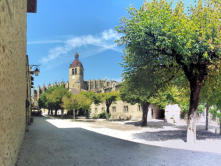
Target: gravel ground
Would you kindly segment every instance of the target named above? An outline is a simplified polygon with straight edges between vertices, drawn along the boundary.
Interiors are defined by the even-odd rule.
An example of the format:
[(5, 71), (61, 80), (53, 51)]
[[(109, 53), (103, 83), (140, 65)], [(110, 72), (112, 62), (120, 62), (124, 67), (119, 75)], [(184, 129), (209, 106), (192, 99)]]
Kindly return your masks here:
[[(21, 149), (18, 161), (16, 166), (179, 166), (208, 166), (206, 165), (215, 166), (219, 166), (221, 162), (221, 155), (216, 153), (200, 152), (162, 147), (137, 143), (121, 139), (117, 139), (120, 138), (135, 139), (132, 141), (138, 141), (139, 139), (137, 134), (143, 134), (141, 140), (145, 140), (149, 137), (143, 131), (153, 130), (153, 128), (143, 128), (132, 125), (125, 125), (120, 122), (93, 121), (87, 122), (64, 120), (43, 118), (35, 118), (34, 123), (30, 126), (30, 130), (26, 135), (23, 145)], [(107, 136), (108, 134), (119, 138), (117, 138)], [(106, 125), (110, 127), (106, 129)]]
[[(197, 124), (197, 141), (194, 145), (186, 143), (186, 126), (185, 121), (182, 121), (177, 125), (166, 123), (161, 120), (152, 120), (148, 122), (148, 127), (140, 127), (138, 122), (128, 121), (114, 121), (110, 122), (105, 120), (94, 120), (80, 119), (75, 121), (71, 120), (65, 120), (68, 122), (74, 122), (70, 126), (72, 125), (81, 127), (88, 130), (114, 137), (135, 142), (140, 143), (165, 147), (190, 150), (205, 152), (221, 153), (221, 135), (214, 133), (217, 127), (215, 123), (210, 124), (209, 131), (204, 130), (205, 126), (202, 122)], [(55, 122), (48, 120), (53, 123), (61, 127), (63, 126), (58, 122), (60, 121)]]

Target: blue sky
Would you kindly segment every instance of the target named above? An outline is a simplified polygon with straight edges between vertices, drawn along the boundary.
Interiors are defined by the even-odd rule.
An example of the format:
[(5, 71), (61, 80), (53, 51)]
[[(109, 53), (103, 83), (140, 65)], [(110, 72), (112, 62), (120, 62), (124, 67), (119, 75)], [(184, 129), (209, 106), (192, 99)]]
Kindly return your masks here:
[(119, 65), (122, 61), (122, 48), (118, 47), (114, 41), (120, 37), (115, 31), (115, 27), (120, 24), (120, 18), (127, 15), (127, 8), (131, 5), (138, 8), (143, 4), (143, 0), (64, 0), (38, 0), (37, 10), (37, 14), (28, 14), (27, 27), (27, 53), (29, 57), (30, 64), (40, 64), (40, 75), (35, 78), (35, 88), (39, 85), (51, 83), (55, 82), (68, 81), (68, 74), (69, 64), (71, 64), (74, 59), (74, 55), (76, 51), (79, 53), (81, 61), (85, 69), (84, 78), (85, 80), (94, 79), (102, 79), (121, 80), (122, 67)]

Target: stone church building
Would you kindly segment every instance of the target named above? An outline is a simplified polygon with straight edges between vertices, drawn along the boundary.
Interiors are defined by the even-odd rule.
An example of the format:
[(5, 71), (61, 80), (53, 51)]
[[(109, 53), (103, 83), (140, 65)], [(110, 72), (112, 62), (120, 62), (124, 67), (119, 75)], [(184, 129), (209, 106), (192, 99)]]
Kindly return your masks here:
[(114, 90), (118, 90), (119, 86), (119, 82), (115, 81), (99, 80), (92, 80), (84, 81), (84, 68), (82, 64), (79, 60), (79, 54), (77, 53), (76, 52), (74, 61), (70, 64), (69, 69), (69, 89), (73, 94), (78, 93), (81, 91), (93, 91), (98, 93), (100, 92), (104, 92)]

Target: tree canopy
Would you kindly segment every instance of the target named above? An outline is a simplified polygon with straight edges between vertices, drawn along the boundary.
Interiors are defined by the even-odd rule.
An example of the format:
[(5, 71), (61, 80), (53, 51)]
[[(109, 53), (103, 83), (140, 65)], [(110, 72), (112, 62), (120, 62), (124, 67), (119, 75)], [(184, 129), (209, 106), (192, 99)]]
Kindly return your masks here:
[(119, 98), (119, 92), (117, 91), (109, 91), (111, 92), (107, 92), (96, 94), (99, 96), (100, 96), (102, 102), (104, 102), (106, 106), (106, 119), (108, 120), (110, 115), (110, 111), (109, 109), (111, 105), (113, 102), (118, 100)]
[(163, 73), (161, 78), (162, 82), (171, 78), (175, 78), (184, 75), (188, 81), (190, 92), (190, 97), (188, 114), (187, 141), (190, 142), (194, 142), (196, 138), (196, 113), (199, 101), (199, 96), (201, 88), (212, 71), (213, 72), (220, 70), (221, 48), (221, 13), (220, 15), (221, 6), (219, 1), (205, 1), (204, 3), (200, 0), (193, 6), (186, 10), (183, 2), (179, 1), (174, 8), (172, 6), (173, 2), (168, 2), (165, 0), (153, 0), (149, 2), (144, 2), (144, 4), (139, 10), (132, 7), (128, 10), (130, 17), (122, 19), (121, 24), (117, 29), (119, 33), (122, 33), (122, 37), (117, 43), (126, 45), (126, 54), (124, 57), (127, 63), (125, 65), (128, 72), (133, 73), (139, 70), (145, 70), (146, 67), (150, 68), (153, 72), (157, 71)]

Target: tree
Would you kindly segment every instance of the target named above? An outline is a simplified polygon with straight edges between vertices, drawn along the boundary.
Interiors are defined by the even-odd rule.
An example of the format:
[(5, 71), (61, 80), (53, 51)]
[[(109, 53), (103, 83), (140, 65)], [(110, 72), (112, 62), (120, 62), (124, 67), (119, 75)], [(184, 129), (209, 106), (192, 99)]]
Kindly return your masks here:
[(210, 73), (210, 75), (206, 81), (206, 82), (200, 94), (200, 103), (205, 105), (206, 109), (206, 122), (205, 129), (208, 130), (208, 124), (209, 126), (208, 120), (209, 112), (211, 112), (211, 108), (214, 116), (214, 110), (218, 111), (218, 110), (213, 108), (213, 107), (217, 108), (218, 106), (220, 110), (221, 109), (220, 104), (219, 104), (221, 100), (221, 73), (220, 71), (216, 71), (218, 72)]
[(78, 108), (78, 104), (77, 95), (74, 95), (69, 92), (69, 94), (68, 92), (65, 96), (64, 95), (62, 99), (63, 105), (63, 107), (69, 111), (72, 111), (73, 113), (73, 119), (77, 118), (75, 116), (76, 111)]
[(220, 128), (220, 136), (221, 134), (221, 109), (220, 111), (221, 108), (219, 104), (219, 107), (213, 106), (213, 107), (210, 111), (211, 115), (212, 113), (213, 118), (218, 118), (218, 120)]
[(148, 108), (150, 104), (149, 100), (150, 96), (144, 91), (143, 91), (139, 88), (140, 89), (134, 88), (133, 84), (129, 81), (124, 80), (124, 81), (125, 82), (121, 83), (120, 92), (120, 96), (122, 100), (127, 102), (133, 104), (139, 103), (141, 105), (142, 109), (142, 120), (141, 125), (143, 126), (147, 126), (147, 120)]
[(41, 95), (38, 101), (39, 106), (40, 108), (44, 108), (48, 109), (48, 115), (51, 114), (53, 114), (52, 109), (53, 111), (54, 105), (54, 104), (51, 99), (50, 95), (55, 89), (55, 87), (50, 87), (50, 88), (46, 90), (47, 91), (42, 94)]
[(102, 101), (101, 96), (95, 93), (96, 92), (88, 91), (82, 91), (81, 94), (85, 96), (89, 99), (95, 104), (96, 104), (96, 105), (101, 103)]
[(189, 83), (190, 95), (187, 126), (187, 142), (195, 142), (196, 138), (196, 125), (197, 109), (199, 102), (199, 96), (201, 88), (205, 82), (209, 73), (215, 71), (220, 68), (220, 61), (221, 53), (220, 49), (221, 43), (221, 16), (220, 12), (221, 6), (219, 1), (207, 1), (204, 3), (200, 0), (198, 2), (195, 6), (190, 8), (186, 14), (183, 2), (178, 2), (175, 8), (172, 8), (172, 2), (169, 3), (165, 0), (153, 0), (149, 3), (145, 2), (143, 6), (138, 10), (134, 8), (130, 8), (129, 11), (130, 17), (122, 19), (121, 25), (117, 28), (118, 32), (123, 34), (121, 38), (117, 43), (126, 45), (126, 53), (133, 61), (133, 63), (128, 64), (132, 71), (143, 66), (149, 65), (156, 69), (162, 70), (168, 73), (172, 69), (184, 74)]
[(38, 101), (38, 106), (40, 109), (43, 108), (47, 108), (47, 104), (45, 103), (47, 102), (46, 99), (47, 101), (46, 97), (46, 93), (43, 93), (40, 97)]
[(106, 109), (106, 119), (109, 120), (110, 112), (109, 108), (110, 108), (111, 105), (115, 100), (116, 102), (119, 96), (119, 92), (115, 91), (111, 91), (111, 92), (100, 93), (99, 95), (101, 98), (104, 103), (105, 101)]
[(88, 117), (89, 116), (89, 112), (91, 104), (92, 104), (92, 100), (84, 95), (82, 94), (78, 94), (77, 96), (78, 106), (78, 110), (82, 111), (87, 114), (85, 115)]
[(62, 116), (63, 114), (63, 109), (62, 105), (63, 105), (62, 99), (68, 91), (68, 89), (66, 89), (63, 85), (61, 86), (55, 87), (53, 91), (50, 93), (49, 97), (53, 104), (53, 108), (55, 109), (55, 116), (57, 116), (57, 112), (60, 108), (62, 111)]

